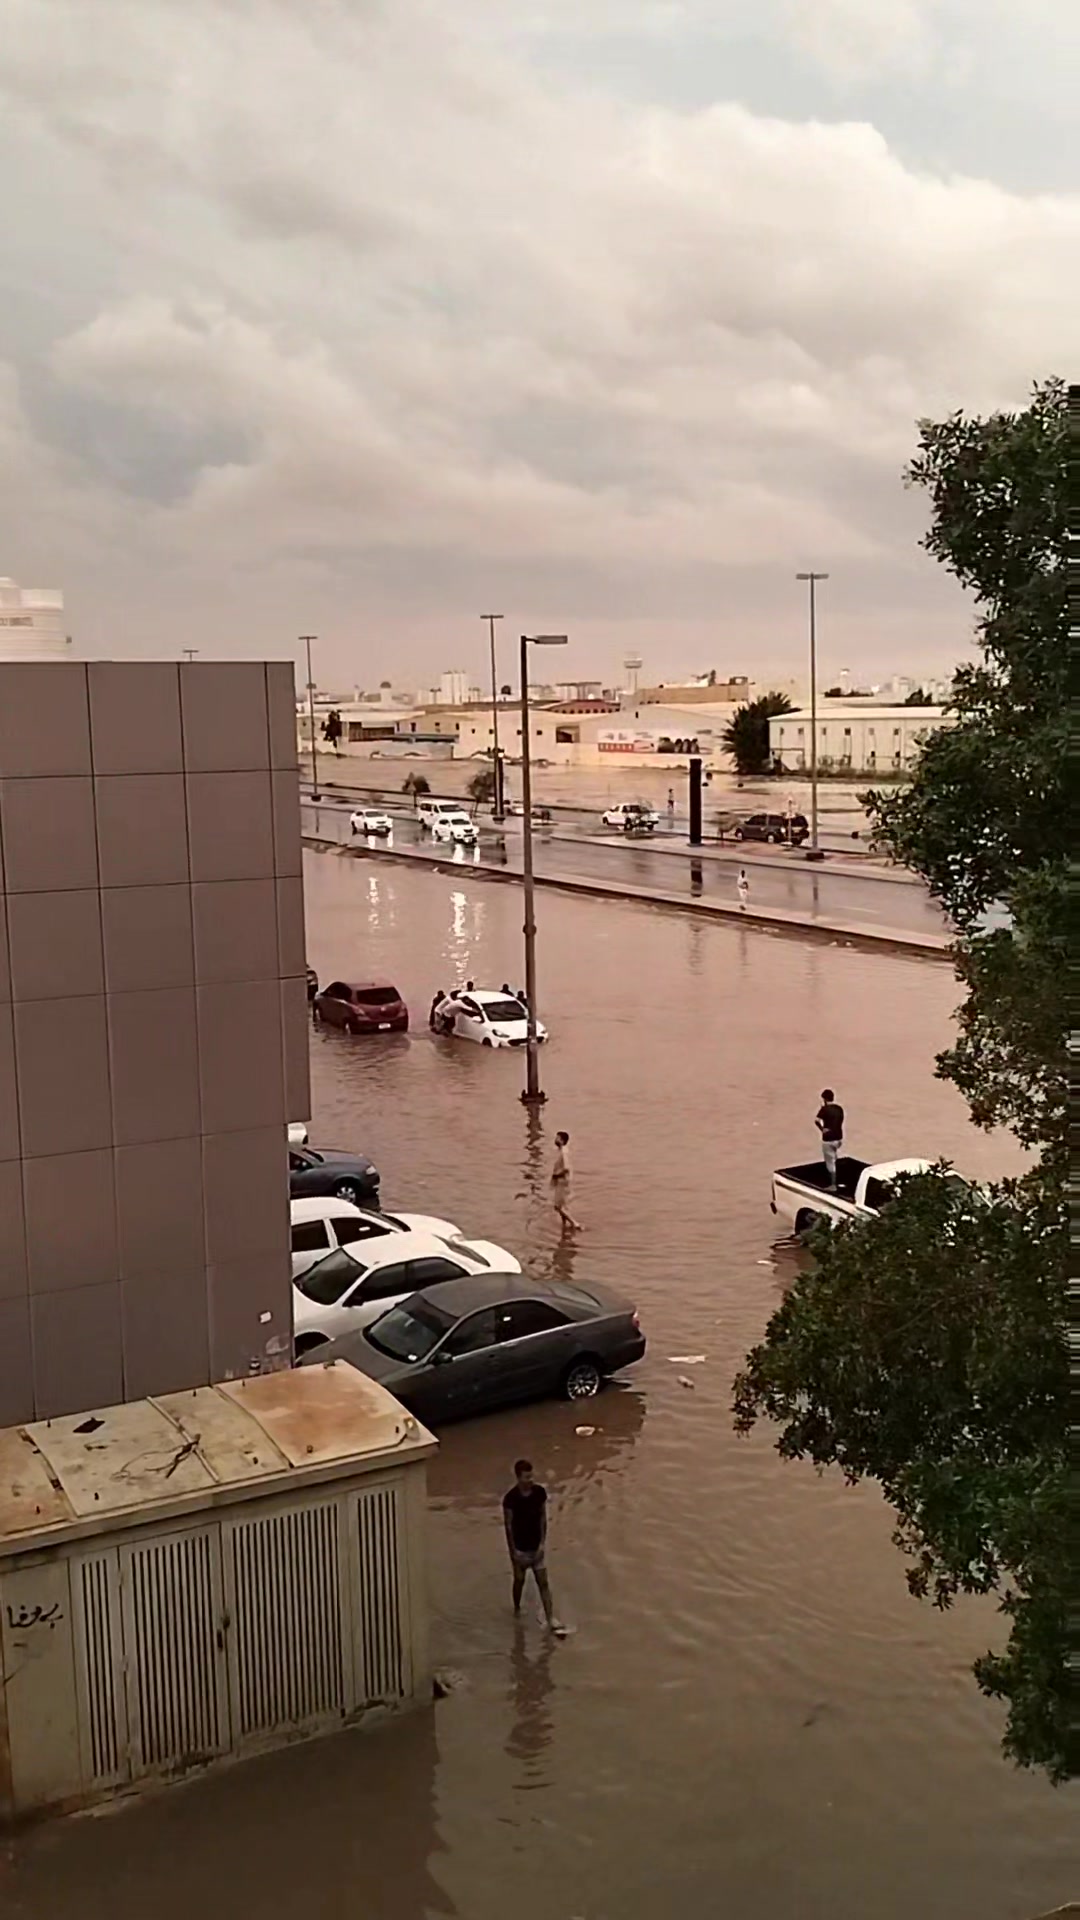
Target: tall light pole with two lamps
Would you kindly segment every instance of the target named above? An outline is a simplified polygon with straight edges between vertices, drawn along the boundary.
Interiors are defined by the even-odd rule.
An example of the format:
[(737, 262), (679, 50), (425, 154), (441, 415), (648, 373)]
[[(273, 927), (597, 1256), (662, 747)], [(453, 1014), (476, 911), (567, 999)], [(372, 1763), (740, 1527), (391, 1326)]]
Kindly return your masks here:
[(547, 1099), (540, 1087), (538, 1058), (536, 970), (535, 888), (533, 861), (529, 687), (529, 661), (528, 650), (530, 646), (562, 646), (568, 643), (567, 635), (540, 634), (520, 637), (520, 689), (522, 752), (523, 857), (524, 926), (527, 1015), (526, 1086), (521, 1098), (524, 1104), (535, 1107)]
[(490, 661), (492, 701), (493, 764), (494, 779), (493, 802), (493, 819), (500, 825), (504, 819), (504, 798), (503, 775), (498, 728), (498, 693), (495, 624), (503, 619), (502, 613), (489, 613), (480, 617), (487, 623), (489, 631)]
[(810, 841), (806, 858), (817, 861), (824, 858), (818, 842), (818, 765), (816, 725), (817, 713), (816, 584), (829, 579), (827, 572), (799, 571), (795, 576), (798, 581), (808, 583), (809, 608), (810, 696), (810, 715), (811, 735), (810, 758), (811, 794), (811, 820)]
[(300, 644), (305, 647), (310, 740), (310, 746), (312, 790), (311, 797), (315, 802), (320, 799), (317, 771), (317, 744), (315, 730), (315, 713), (314, 698), (315, 688), (312, 666), (312, 647), (317, 636), (313, 635), (299, 635)]

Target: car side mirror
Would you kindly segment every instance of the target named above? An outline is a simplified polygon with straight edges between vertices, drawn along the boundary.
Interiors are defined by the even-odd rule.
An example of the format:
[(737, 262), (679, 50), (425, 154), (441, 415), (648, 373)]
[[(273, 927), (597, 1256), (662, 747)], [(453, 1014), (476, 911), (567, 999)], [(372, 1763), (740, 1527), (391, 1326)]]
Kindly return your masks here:
[(439, 1348), (432, 1357), (432, 1364), (438, 1366), (450, 1363), (454, 1357), (452, 1353), (444, 1348)]

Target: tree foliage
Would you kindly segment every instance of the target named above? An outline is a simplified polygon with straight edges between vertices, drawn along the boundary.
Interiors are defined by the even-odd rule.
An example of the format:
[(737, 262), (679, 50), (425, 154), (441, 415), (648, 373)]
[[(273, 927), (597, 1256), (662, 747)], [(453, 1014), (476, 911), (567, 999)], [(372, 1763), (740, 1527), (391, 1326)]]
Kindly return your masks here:
[(732, 757), (738, 774), (747, 775), (762, 774), (769, 770), (771, 763), (769, 740), (769, 718), (791, 711), (791, 701), (782, 693), (772, 692), (760, 697), (738, 709), (724, 731), (723, 744)]
[(430, 784), (425, 775), (415, 772), (409, 772), (402, 783), (402, 792), (412, 797), (414, 808), (416, 807), (419, 798), (430, 793)]
[(938, 1059), (937, 1072), (962, 1090), (976, 1126), (1007, 1126), (1034, 1155), (1027, 1173), (975, 1197), (941, 1170), (903, 1183), (896, 1201), (876, 1220), (817, 1236), (815, 1270), (801, 1275), (735, 1383), (735, 1423), (744, 1430), (762, 1415), (781, 1423), (780, 1453), (877, 1479), (896, 1512), (896, 1541), (908, 1556), (910, 1589), (944, 1607), (961, 1593), (994, 1593), (1008, 1626), (1007, 1643), (974, 1665), (980, 1687), (1006, 1704), (1005, 1751), (1059, 1781), (1074, 1770), (1075, 1732), (1067, 1673), (1065, 1258), (1066, 802), (1066, 394), (1051, 380), (1017, 413), (923, 424), (910, 478), (929, 495), (932, 522), (924, 543), (975, 598), (981, 659), (958, 670), (951, 703), (956, 723), (929, 736), (908, 790), (871, 796), (877, 838), (893, 855), (921, 872), (957, 927), (956, 969), (965, 990), (955, 1043)]
[(488, 804), (494, 800), (496, 784), (496, 775), (493, 767), (486, 767), (472, 775), (467, 786), (467, 794), (477, 806)]

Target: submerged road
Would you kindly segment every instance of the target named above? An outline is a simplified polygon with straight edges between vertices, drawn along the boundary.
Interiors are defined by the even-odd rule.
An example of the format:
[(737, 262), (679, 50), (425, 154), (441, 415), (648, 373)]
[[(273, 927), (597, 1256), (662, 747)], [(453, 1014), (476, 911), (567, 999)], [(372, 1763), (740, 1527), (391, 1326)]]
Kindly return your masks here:
[[(908, 875), (808, 865), (798, 854), (775, 848), (703, 848), (696, 858), (682, 842), (609, 842), (541, 826), (534, 834), (534, 866), (539, 875), (580, 877), (737, 906), (736, 878), (743, 864), (749, 877), (749, 907), (802, 915), (816, 922), (941, 937), (949, 932), (944, 915), (925, 890)], [(437, 852), (442, 860), (463, 867), (497, 864), (510, 874), (521, 872), (521, 823), (510, 822), (502, 834), (481, 821), (478, 848), (434, 847), (430, 836), (409, 814), (396, 814), (391, 839), (366, 841), (351, 834), (347, 803), (304, 800), (302, 810), (305, 835), (401, 852)]]
[[(322, 976), (391, 978), (414, 1012), (412, 1033), (356, 1039), (328, 1027), (312, 1031), (313, 1141), (366, 1149), (381, 1167), (387, 1203), (446, 1216), (512, 1250), (530, 1271), (616, 1287), (634, 1298), (650, 1341), (646, 1359), (585, 1409), (554, 1400), (446, 1428), (428, 1478), (433, 1657), (452, 1688), (430, 1711), (252, 1761), (101, 1818), (54, 1823), (0, 1847), (2, 1920), (187, 1920), (228, 1907), (238, 1920), (720, 1920), (1021, 1920), (1069, 1898), (1080, 1884), (1077, 1791), (1016, 1770), (1000, 1754), (1001, 1708), (978, 1695), (969, 1663), (1005, 1633), (992, 1603), (963, 1600), (944, 1614), (909, 1597), (888, 1511), (875, 1489), (778, 1459), (774, 1432), (732, 1433), (731, 1378), (797, 1271), (793, 1252), (773, 1245), (769, 1171), (813, 1154), (818, 1090), (833, 1083), (848, 1110), (851, 1150), (870, 1157), (943, 1152), (976, 1179), (1015, 1168), (1011, 1143), (976, 1132), (955, 1092), (934, 1077), (934, 1053), (949, 1043), (956, 985), (947, 969), (923, 959), (760, 936), (744, 925), (541, 894), (539, 1004), (553, 1037), (540, 1057), (549, 1106), (531, 1121), (520, 1106), (521, 1057), (430, 1037), (425, 1012), (436, 985), (520, 977), (521, 903), (516, 891), (417, 866), (305, 855), (308, 956)], [(515, 1457), (527, 1454), (551, 1492), (549, 1566), (570, 1639), (552, 1645), (529, 1607), (515, 1626), (499, 1508)], [(560, 1245), (546, 1189), (556, 1127), (572, 1133), (581, 1237)]]

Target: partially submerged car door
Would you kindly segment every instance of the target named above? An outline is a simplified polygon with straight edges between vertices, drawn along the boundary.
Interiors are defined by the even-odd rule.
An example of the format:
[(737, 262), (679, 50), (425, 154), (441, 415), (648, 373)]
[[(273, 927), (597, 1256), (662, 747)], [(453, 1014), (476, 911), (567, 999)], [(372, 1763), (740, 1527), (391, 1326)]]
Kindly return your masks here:
[(446, 1337), (426, 1370), (431, 1375), (430, 1400), (424, 1395), (433, 1417), (454, 1418), (463, 1417), (492, 1403), (489, 1397), (493, 1390), (492, 1361), (497, 1339), (496, 1308), (483, 1308), (461, 1319)]
[(475, 1039), (481, 1038), (486, 1031), (487, 1024), (484, 1016), (478, 1004), (467, 995), (461, 997), (458, 1002), (458, 1009), (455, 1020), (455, 1029), (462, 1036)]
[(540, 1398), (557, 1390), (576, 1352), (579, 1328), (548, 1301), (527, 1299), (508, 1302), (496, 1310), (498, 1342), (493, 1361), (493, 1392), (502, 1402)]

